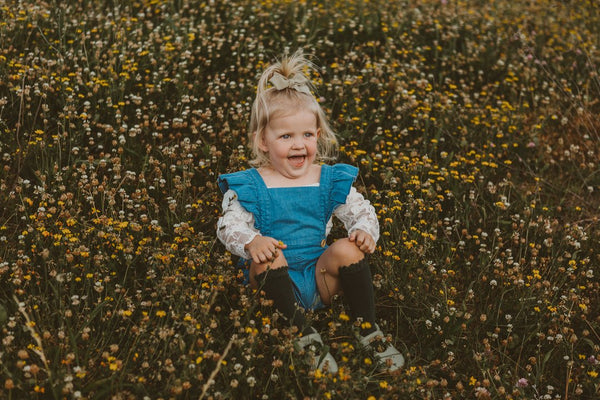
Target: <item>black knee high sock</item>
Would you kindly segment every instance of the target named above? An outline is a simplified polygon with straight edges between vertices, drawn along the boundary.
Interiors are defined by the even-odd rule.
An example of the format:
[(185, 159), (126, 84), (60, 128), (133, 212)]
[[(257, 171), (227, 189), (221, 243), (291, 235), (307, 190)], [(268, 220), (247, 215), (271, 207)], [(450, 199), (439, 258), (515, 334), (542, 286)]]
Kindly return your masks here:
[(272, 301), (275, 308), (289, 321), (299, 329), (297, 330), (305, 335), (314, 331), (307, 323), (306, 319), (302, 311), (297, 307), (291, 279), (288, 273), (288, 267), (280, 267), (282, 268), (268, 270), (255, 276), (259, 286), (259, 290), (263, 290), (267, 298)]
[(363, 322), (369, 322), (372, 327), (365, 329), (361, 329), (361, 334), (365, 336), (375, 330), (375, 315), (374, 290), (370, 268), (366, 257), (357, 263), (347, 266), (339, 268), (339, 275), (344, 296), (350, 308), (351, 319), (355, 320), (361, 317)]

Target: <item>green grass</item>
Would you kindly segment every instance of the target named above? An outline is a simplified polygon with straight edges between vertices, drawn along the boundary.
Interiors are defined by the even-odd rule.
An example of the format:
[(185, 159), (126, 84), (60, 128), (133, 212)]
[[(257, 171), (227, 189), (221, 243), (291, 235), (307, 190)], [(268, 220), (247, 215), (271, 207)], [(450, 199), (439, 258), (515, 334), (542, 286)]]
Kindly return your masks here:
[[(559, 399), (591, 399), (600, 396), (599, 172), (600, 140), (600, 15), (596, 1), (359, 1), (173, 2), (157, 1), (39, 3), (9, 1), (0, 7), (0, 175), (0, 398), (196, 398)], [(311, 371), (293, 346), (294, 336), (258, 296), (240, 283), (232, 258), (215, 238), (221, 196), (215, 184), (218, 174), (247, 168), (247, 126), (257, 78), (267, 62), (301, 46), (323, 70), (314, 79), (320, 100), (342, 142), (340, 161), (360, 166), (359, 188), (378, 211), (382, 235), (372, 259), (378, 318), (408, 358), (406, 368), (394, 375), (376, 372), (369, 353), (359, 346), (341, 298), (329, 309), (311, 315), (341, 367), (339, 375)]]

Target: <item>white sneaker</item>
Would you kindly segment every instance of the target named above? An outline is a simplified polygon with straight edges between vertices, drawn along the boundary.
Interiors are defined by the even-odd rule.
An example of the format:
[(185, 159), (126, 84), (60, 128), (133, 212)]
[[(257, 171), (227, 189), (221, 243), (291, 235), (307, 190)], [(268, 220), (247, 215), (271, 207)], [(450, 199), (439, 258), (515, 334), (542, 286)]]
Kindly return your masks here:
[(395, 348), (391, 342), (383, 333), (377, 324), (375, 324), (376, 330), (366, 336), (359, 336), (360, 342), (363, 346), (373, 349), (375, 357), (379, 365), (380, 370), (392, 372), (396, 371), (404, 366), (405, 360), (403, 356), (398, 349)]
[(319, 333), (315, 332), (301, 337), (295, 343), (302, 349), (307, 350), (311, 360), (310, 364), (312, 369), (314, 370), (318, 369), (322, 371), (326, 370), (335, 375), (338, 371), (338, 366), (334, 358), (328, 351), (329, 347), (325, 346)]

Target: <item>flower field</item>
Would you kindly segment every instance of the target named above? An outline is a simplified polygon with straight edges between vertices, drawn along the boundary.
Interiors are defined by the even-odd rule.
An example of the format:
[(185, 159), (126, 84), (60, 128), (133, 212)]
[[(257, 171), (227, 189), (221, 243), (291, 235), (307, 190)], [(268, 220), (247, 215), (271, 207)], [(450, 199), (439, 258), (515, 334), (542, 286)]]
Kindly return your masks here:
[[(6, 0), (0, 10), (0, 399), (67, 399), (595, 399), (600, 398), (600, 7), (596, 0), (479, 1), (432, 0), (232, 1), (155, 0), (42, 2)], [(394, 375), (377, 371), (372, 354), (360, 346), (340, 296), (329, 309), (310, 314), (341, 368), (337, 374), (310, 370), (304, 355), (293, 346), (294, 335), (259, 294), (242, 285), (235, 260), (215, 238), (222, 197), (215, 183), (218, 174), (248, 168), (247, 125), (258, 76), (268, 62), (301, 47), (322, 70), (313, 78), (320, 101), (341, 141), (339, 160), (361, 168), (357, 188), (376, 206), (382, 235), (372, 258), (378, 319), (408, 360), (404, 369)], [(345, 233), (336, 225), (333, 239)]]

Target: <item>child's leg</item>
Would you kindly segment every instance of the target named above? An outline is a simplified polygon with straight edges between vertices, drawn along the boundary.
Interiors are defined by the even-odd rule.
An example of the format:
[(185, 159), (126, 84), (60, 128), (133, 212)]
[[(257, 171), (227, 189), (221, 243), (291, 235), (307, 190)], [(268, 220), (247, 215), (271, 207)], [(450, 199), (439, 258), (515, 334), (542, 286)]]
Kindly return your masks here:
[(340, 276), (340, 267), (346, 266), (357, 262), (364, 258), (364, 254), (351, 242), (345, 238), (336, 241), (323, 252), (316, 265), (316, 278), (317, 286), (322, 302), (326, 305), (330, 305), (332, 297), (342, 291)]
[(351, 317), (354, 320), (361, 318), (363, 322), (368, 322), (371, 326), (360, 329), (360, 340), (362, 344), (373, 349), (381, 368), (391, 371), (396, 371), (404, 365), (404, 357), (391, 343), (385, 339), (383, 333), (375, 322), (374, 290), (369, 265), (364, 255), (355, 244), (346, 239), (342, 239), (337, 241), (324, 252), (317, 264), (317, 277), (318, 287), (323, 303), (329, 304), (333, 295), (337, 293), (340, 289), (344, 292), (344, 296), (349, 305)]
[(368, 323), (368, 325), (361, 326), (361, 334), (366, 335), (376, 330), (374, 288), (369, 264), (366, 257), (356, 263), (340, 268), (340, 278), (345, 296), (346, 300), (349, 304), (351, 317), (355, 320), (360, 317), (364, 323)]
[(371, 326), (361, 331), (362, 335), (369, 333), (375, 329), (375, 316), (374, 293), (371, 272), (364, 253), (352, 242), (347, 239), (340, 239), (331, 245), (323, 254), (319, 260), (316, 268), (317, 284), (323, 303), (330, 304), (332, 296), (336, 294), (341, 290), (349, 306), (352, 319), (361, 318), (363, 322), (368, 322)]
[(260, 275), (268, 270), (276, 270), (283, 267), (287, 267), (288, 265), (287, 261), (281, 251), (278, 251), (277, 255), (273, 260), (266, 262), (262, 263), (258, 263), (252, 262), (249, 269), (249, 279), (251, 288), (255, 289), (259, 289), (259, 283), (256, 276)]
[(271, 262), (258, 264), (252, 263), (250, 267), (250, 283), (252, 288), (264, 291), (266, 298), (273, 301), (273, 306), (292, 324), (297, 327), (299, 332), (303, 332), (305, 335), (314, 331), (307, 323), (306, 319), (303, 313), (296, 304), (297, 302), (294, 293), (293, 284), (288, 273), (287, 263), (281, 251), (278, 256)]
[(326, 369), (332, 373), (337, 373), (338, 367), (336, 362), (329, 352), (324, 351), (322, 338), (316, 330), (309, 325), (302, 311), (297, 305), (292, 281), (289, 275), (287, 263), (281, 252), (272, 262), (259, 264), (252, 263), (250, 269), (250, 279), (252, 287), (264, 291), (267, 298), (272, 300), (275, 308), (302, 333), (302, 337), (296, 342), (301, 348), (305, 349), (310, 346), (317, 347), (311, 356), (310, 364), (313, 369)]

